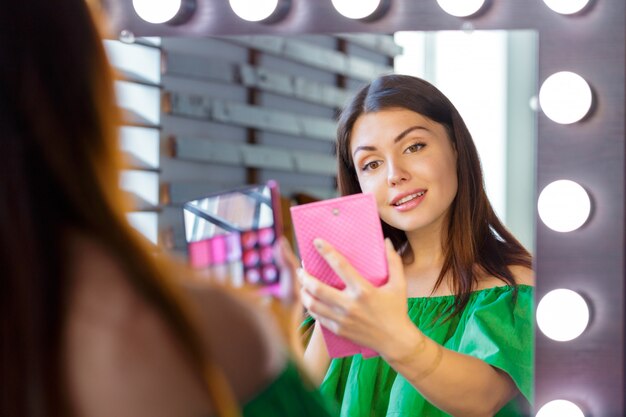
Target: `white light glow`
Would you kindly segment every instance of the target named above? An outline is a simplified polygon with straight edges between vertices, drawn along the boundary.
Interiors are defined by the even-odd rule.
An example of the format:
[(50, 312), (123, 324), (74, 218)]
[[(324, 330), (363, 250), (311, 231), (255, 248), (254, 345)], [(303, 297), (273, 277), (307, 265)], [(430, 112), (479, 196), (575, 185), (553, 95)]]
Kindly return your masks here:
[(577, 293), (571, 290), (565, 289), (556, 289), (546, 294), (541, 300), (538, 305), (536, 315), (539, 328), (548, 338), (558, 341), (570, 341), (581, 335), (586, 328), (589, 320), (589, 309), (584, 299)]
[(454, 16), (459, 17), (465, 17), (473, 15), (477, 12), (484, 6), (485, 0), (437, 0), (440, 7), (447, 13)]
[(233, 11), (241, 18), (248, 21), (256, 22), (264, 20), (271, 16), (276, 11), (279, 1), (280, 0), (228, 0)]
[(182, 0), (133, 0), (133, 6), (138, 16), (147, 22), (157, 24), (164, 23), (175, 17), (180, 10), (182, 2)]
[(543, 0), (544, 2), (549, 8), (558, 13), (567, 15), (576, 13), (580, 11), (586, 7), (591, 0)]
[(332, 0), (332, 4), (339, 13), (348, 18), (353, 19), (363, 19), (369, 16), (377, 10), (381, 3), (381, 0)]
[(573, 72), (563, 71), (551, 75), (542, 84), (539, 95), (539, 100), (541, 109), (547, 117), (556, 122), (562, 124), (569, 124), (577, 122), (587, 115), (592, 105), (592, 92), (590, 87), (584, 78)]
[(566, 400), (554, 400), (547, 403), (543, 406), (541, 408), (536, 415), (536, 417), (586, 417), (582, 411), (578, 406), (571, 402)]
[(543, 189), (538, 199), (538, 208), (539, 216), (546, 226), (553, 230), (560, 232), (569, 232), (577, 229), (583, 225), (588, 219), (591, 209), (591, 202), (589, 196), (583, 187), (577, 183), (569, 180), (559, 180), (551, 183)]

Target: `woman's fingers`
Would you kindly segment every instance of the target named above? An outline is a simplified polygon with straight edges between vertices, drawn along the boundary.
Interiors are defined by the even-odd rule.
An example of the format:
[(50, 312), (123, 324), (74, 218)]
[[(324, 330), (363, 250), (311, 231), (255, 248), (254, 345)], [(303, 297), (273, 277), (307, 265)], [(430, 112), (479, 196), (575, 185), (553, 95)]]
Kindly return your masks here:
[(328, 305), (317, 299), (306, 290), (307, 289), (302, 288), (300, 292), (301, 300), (303, 305), (311, 315), (318, 318), (321, 317), (335, 320), (339, 318), (343, 315), (342, 309), (336, 307), (332, 307)]
[(325, 260), (331, 268), (346, 285), (347, 288), (358, 293), (359, 293), (364, 289), (373, 287), (368, 281), (364, 279), (348, 260), (331, 245), (327, 242), (317, 237), (313, 242), (318, 252)]
[(307, 291), (311, 295), (322, 302), (335, 308), (341, 308), (345, 303), (345, 295), (342, 291), (332, 287), (322, 282), (309, 274), (305, 270), (301, 269), (298, 272), (299, 280), (303, 289)]

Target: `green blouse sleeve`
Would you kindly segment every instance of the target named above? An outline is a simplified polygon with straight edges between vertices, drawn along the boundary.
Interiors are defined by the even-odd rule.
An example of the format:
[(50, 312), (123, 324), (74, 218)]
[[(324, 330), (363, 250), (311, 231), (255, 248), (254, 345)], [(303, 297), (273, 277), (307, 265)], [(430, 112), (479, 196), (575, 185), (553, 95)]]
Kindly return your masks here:
[(486, 292), (476, 299), (472, 307), (467, 309), (465, 328), (459, 337), (457, 351), (476, 357), (505, 372), (510, 376), (526, 399), (532, 404), (533, 352), (533, 288), (529, 286), (519, 286), (515, 299), (515, 291)]
[(329, 405), (321, 396), (316, 388), (303, 377), (294, 363), (289, 362), (283, 372), (268, 386), (252, 400), (243, 406), (243, 417), (252, 417), (283, 416), (312, 417), (329, 417), (333, 415), (330, 411)]

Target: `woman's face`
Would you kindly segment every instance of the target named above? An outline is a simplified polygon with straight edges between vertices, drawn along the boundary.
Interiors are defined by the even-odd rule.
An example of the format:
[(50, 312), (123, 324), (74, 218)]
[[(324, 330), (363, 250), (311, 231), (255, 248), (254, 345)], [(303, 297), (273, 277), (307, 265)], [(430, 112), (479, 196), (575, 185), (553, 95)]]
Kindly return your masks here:
[(363, 114), (356, 121), (351, 133), (350, 150), (362, 191), (373, 193), (376, 199), (380, 216), (387, 224), (409, 233), (430, 226), (442, 226), (450, 206), (457, 192), (456, 152), (444, 126), (410, 110), (398, 108)]

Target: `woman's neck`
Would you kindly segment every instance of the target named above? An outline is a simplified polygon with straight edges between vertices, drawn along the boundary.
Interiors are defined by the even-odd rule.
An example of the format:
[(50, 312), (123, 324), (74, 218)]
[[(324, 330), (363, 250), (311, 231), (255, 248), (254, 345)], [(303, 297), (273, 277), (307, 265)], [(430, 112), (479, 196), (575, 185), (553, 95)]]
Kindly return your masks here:
[(433, 289), (443, 266), (445, 260), (442, 242), (442, 226), (436, 224), (414, 231), (406, 232), (412, 255), (405, 258), (407, 262), (404, 268), (408, 286), (408, 297), (435, 295), (448, 295), (449, 289), (446, 280), (442, 282), (440, 287), (433, 293)]

